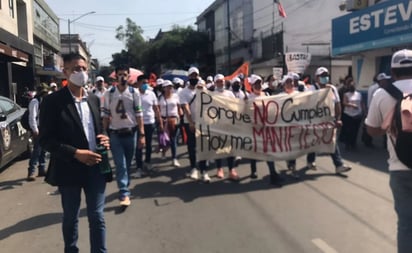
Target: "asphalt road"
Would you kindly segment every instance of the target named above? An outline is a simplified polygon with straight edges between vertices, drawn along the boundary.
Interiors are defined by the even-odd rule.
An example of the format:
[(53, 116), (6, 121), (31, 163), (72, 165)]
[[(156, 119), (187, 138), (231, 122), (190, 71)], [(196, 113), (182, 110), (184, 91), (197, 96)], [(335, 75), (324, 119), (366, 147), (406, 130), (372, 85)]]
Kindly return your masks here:
[[(108, 251), (115, 253), (133, 252), (154, 253), (240, 252), (313, 253), (396, 253), (396, 217), (393, 207), (393, 202), (388, 183), (389, 178), (386, 168), (386, 152), (382, 148), (368, 149), (361, 147), (355, 152), (342, 152), (346, 163), (352, 165), (354, 169), (345, 176), (334, 175), (334, 166), (329, 156), (317, 157), (318, 171), (306, 171), (304, 158), (297, 160), (301, 180), (295, 180), (286, 173), (285, 162), (275, 163), (285, 179), (284, 186), (280, 188), (270, 186), (266, 162), (257, 163), (259, 178), (255, 180), (249, 178), (249, 165), (246, 161), (237, 169), (243, 179), (238, 183), (213, 178), (211, 185), (189, 180), (184, 176), (189, 171), (186, 148), (182, 145), (178, 150), (181, 154), (180, 162), (184, 167), (176, 169), (170, 166), (171, 160), (161, 160), (159, 154), (154, 155), (153, 162), (155, 171), (145, 178), (132, 180), (132, 205), (124, 211), (119, 208), (115, 181), (109, 184), (107, 190), (106, 218)], [(64, 252), (61, 231), (61, 217), (60, 196), (54, 194), (55, 188), (45, 184), (40, 178), (34, 182), (25, 182), (27, 159), (15, 162), (0, 174), (0, 253), (25, 252), (47, 253)], [(87, 216), (83, 202), (81, 213), (79, 246), (82, 252), (89, 252)], [(209, 174), (215, 175), (214, 167)]]

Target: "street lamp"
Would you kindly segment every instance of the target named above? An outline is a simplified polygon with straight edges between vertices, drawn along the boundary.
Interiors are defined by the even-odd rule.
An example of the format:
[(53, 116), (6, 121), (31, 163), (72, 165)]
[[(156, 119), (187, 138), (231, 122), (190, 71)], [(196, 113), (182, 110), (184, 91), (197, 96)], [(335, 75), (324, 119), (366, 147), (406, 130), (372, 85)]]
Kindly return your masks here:
[(71, 34), (70, 29), (71, 23), (73, 23), (83, 17), (89, 15), (96, 13), (95, 11), (91, 11), (81, 15), (81, 16), (78, 17), (73, 20), (68, 19), (68, 30), (69, 46), (69, 53), (71, 53)]

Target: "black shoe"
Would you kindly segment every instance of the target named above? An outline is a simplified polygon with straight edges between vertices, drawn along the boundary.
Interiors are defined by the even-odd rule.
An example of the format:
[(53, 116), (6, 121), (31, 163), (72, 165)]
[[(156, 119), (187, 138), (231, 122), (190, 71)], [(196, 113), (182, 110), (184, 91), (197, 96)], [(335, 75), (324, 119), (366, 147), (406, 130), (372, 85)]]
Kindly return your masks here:
[(37, 177), (45, 177), (46, 176), (46, 172), (44, 171), (39, 171)]
[(282, 187), (282, 180), (279, 175), (270, 175), (270, 184), (278, 187)]
[(253, 179), (257, 179), (258, 177), (258, 176), (256, 172), (253, 172), (250, 174), (250, 178)]
[(31, 181), (29, 182), (34, 181), (36, 180), (35, 174), (34, 176), (34, 173), (31, 173), (29, 172), (27, 177), (27, 181)]

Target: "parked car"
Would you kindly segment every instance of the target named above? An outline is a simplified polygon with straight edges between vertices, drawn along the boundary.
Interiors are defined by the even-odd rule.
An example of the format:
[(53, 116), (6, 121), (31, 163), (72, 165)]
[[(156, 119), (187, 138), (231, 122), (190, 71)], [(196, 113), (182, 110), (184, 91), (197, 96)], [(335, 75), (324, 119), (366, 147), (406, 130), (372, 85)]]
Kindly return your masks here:
[(0, 96), (0, 169), (6, 165), (16, 158), (20, 156), (26, 152), (30, 153), (32, 146), (30, 136), (30, 132), (25, 129), (21, 124), (21, 119), (26, 109), (21, 107), (6, 97)]

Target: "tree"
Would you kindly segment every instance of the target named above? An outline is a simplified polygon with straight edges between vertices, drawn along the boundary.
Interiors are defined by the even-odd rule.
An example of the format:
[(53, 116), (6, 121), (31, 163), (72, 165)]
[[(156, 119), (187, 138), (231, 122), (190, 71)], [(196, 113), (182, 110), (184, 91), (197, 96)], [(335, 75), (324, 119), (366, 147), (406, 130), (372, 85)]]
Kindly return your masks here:
[(141, 52), (145, 49), (146, 43), (142, 35), (144, 30), (129, 18), (126, 18), (126, 26), (120, 25), (116, 30), (116, 39), (122, 41), (125, 45), (126, 50), (122, 50), (122, 53), (117, 53), (113, 55), (113, 60), (110, 64), (118, 64), (120, 63), (127, 64), (134, 67), (141, 67)]

